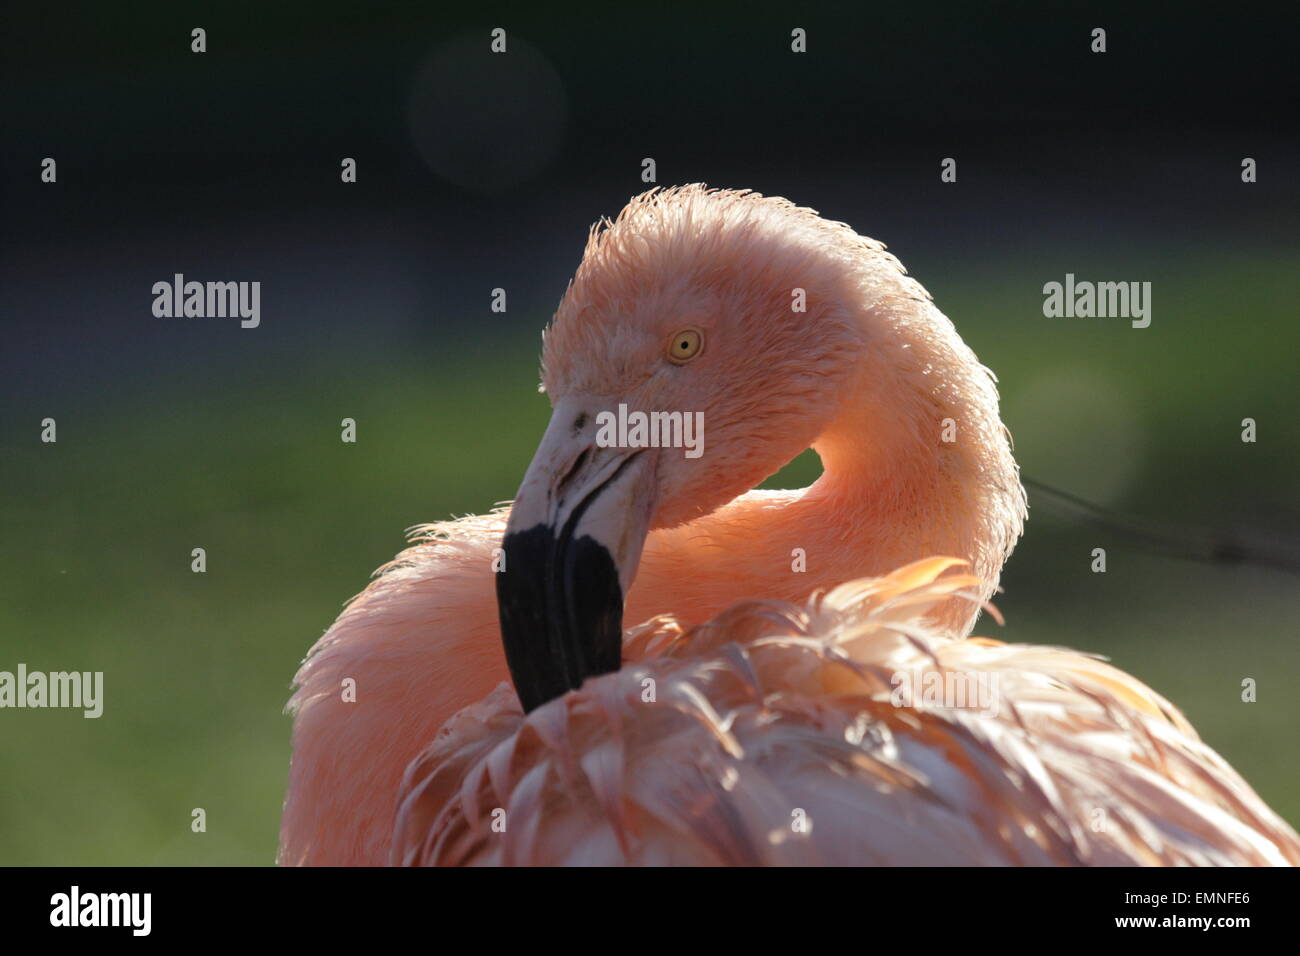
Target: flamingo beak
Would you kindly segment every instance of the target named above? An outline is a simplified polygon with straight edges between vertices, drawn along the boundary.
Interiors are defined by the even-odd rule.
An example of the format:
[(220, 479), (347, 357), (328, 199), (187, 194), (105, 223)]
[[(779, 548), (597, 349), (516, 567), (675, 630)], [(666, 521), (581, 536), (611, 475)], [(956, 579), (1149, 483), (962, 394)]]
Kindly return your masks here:
[(500, 624), (506, 659), (525, 712), (582, 685), (585, 678), (618, 670), (621, 665), (623, 600), (635, 576), (654, 503), (654, 459), (641, 449), (601, 447), (596, 443), (596, 411), (589, 402), (568, 398), (560, 400), (513, 504), (503, 544), (504, 562), (496, 581)]

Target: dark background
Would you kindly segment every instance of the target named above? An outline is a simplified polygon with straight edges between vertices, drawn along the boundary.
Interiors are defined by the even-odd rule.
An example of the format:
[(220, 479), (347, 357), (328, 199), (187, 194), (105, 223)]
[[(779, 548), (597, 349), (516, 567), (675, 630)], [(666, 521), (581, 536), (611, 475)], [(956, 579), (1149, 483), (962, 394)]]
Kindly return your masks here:
[[(642, 190), (641, 159), (654, 157), (661, 186), (700, 181), (786, 196), (890, 244), (1001, 380), (1005, 414), (1026, 474), (1184, 534), (1213, 526), (1289, 548), (1299, 535), (1295, 411), (1300, 191), (1294, 8), (1028, 4), (676, 5), (536, 5), (164, 4), (7, 4), (0, 25), (0, 669), (105, 670), (105, 717), (58, 711), (0, 711), (0, 863), (270, 863), (288, 759), (288, 720), (279, 715), (298, 659), (414, 523), (485, 509), (512, 495), (548, 415), (535, 383), (538, 335), (577, 263), (589, 224)], [(1169, 696), (1280, 813), (1300, 820), (1295, 773), (1296, 577), (1270, 569), (1199, 564), (1144, 552), (1127, 539), (1036, 498), (1027, 536), (1004, 575), (1006, 628), (983, 619), (984, 634), (1104, 653)], [(1119, 319), (1044, 319), (1041, 286), (1070, 272), (1082, 279), (1153, 282), (1154, 319), (1143, 331)], [(192, 279), (261, 281), (263, 321), (153, 318), (151, 285), (179, 271)], [(773, 482), (805, 485), (818, 467), (807, 454)], [(489, 54), (489, 30), (507, 29), (509, 53)], [(359, 421), (357, 445), (338, 441), (343, 416)], [(1091, 548), (1108, 548), (1108, 573), (1090, 573)], [(209, 572), (190, 573), (191, 548), (207, 548)], [(958, 183), (940, 183), (939, 161), (957, 158)], [(789, 52), (794, 26), (808, 30), (808, 54)], [(358, 183), (340, 183), (342, 157), (358, 160)], [(58, 444), (38, 441), (45, 416), (58, 420)], [(191, 808), (207, 809), (208, 833), (190, 833)], [(1240, 703), (1242, 679), (1259, 681), (1259, 703)], [(58, 160), (58, 184), (39, 181), (44, 156)], [(1089, 52), (1094, 26), (1107, 28), (1108, 53)], [(1258, 160), (1259, 182), (1241, 183), (1242, 157)], [(1239, 441), (1245, 416), (1260, 423), (1257, 444)], [(192, 27), (207, 29), (207, 53), (190, 53)], [(488, 310), (496, 286), (510, 295), (506, 315)]]

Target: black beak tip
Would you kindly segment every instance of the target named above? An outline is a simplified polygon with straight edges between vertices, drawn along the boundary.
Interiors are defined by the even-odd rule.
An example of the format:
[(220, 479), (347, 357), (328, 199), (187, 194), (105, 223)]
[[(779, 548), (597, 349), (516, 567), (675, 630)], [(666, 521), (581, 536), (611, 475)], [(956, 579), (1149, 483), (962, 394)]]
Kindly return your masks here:
[(623, 597), (616, 563), (606, 548), (588, 535), (575, 540), (541, 523), (526, 530), (507, 533), (503, 543), (505, 563), (496, 580), (501, 633), (507, 661), (518, 696), (526, 712), (581, 686), (585, 678), (618, 670), (621, 665)]

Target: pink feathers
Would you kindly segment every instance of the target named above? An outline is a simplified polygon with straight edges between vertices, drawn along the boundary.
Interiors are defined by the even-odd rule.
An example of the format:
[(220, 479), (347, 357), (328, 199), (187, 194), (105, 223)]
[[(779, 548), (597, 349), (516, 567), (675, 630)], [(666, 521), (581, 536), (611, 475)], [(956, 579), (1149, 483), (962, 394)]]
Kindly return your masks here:
[[(1026, 506), (991, 376), (922, 289), (880, 244), (781, 199), (693, 186), (638, 196), (613, 223), (599, 224), (545, 339), (544, 386), (555, 406), (585, 412), (552, 424), (561, 474), (590, 410), (627, 408), (702, 413), (709, 444), (700, 459), (663, 455), (641, 469), (649, 531), (624, 606), (623, 666), (522, 716), (503, 658), (493, 570), (508, 511), (432, 525), (357, 598), (315, 647), (297, 676), (293, 758), (281, 834), (281, 862), (322, 864), (457, 863), (1279, 863), (1300, 861), (1300, 841), (1160, 696), (1116, 669), (1071, 651), (966, 638), (1022, 528)], [(811, 445), (826, 469), (810, 489), (756, 492), (749, 489)], [(700, 332), (705, 347), (687, 365), (666, 359), (665, 349), (684, 327)], [(340, 694), (346, 680), (355, 681), (354, 703)], [(617, 533), (618, 513), (601, 520)]]

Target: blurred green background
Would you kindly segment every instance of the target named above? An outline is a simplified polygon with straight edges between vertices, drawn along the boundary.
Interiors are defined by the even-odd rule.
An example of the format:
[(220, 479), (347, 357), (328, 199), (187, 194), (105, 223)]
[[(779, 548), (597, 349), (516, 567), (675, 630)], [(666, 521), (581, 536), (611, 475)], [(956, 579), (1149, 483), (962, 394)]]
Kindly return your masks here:
[[(1294, 552), (1300, 533), (1296, 396), (1300, 286), (1300, 145), (1295, 124), (1294, 11), (1182, 5), (1177, 15), (1100, 2), (1081, 12), (1050, 4), (726, 5), (476, 4), (224, 3), (214, 10), (146, 0), (129, 5), (10, 4), (0, 16), (0, 584), (0, 669), (104, 671), (104, 717), (57, 710), (0, 712), (0, 864), (271, 864), (290, 754), (283, 705), (300, 658), (414, 524), (484, 510), (514, 494), (549, 414), (536, 388), (539, 333), (577, 263), (589, 224), (642, 190), (642, 158), (655, 158), (660, 185), (698, 181), (783, 195), (888, 243), (1000, 379), (1004, 411), (1024, 473), (1109, 508), (1178, 529), (1225, 528)], [(1033, 496), (1027, 534), (1003, 575), (1005, 628), (984, 617), (978, 630), (1009, 641), (1063, 645), (1103, 654), (1168, 696), (1280, 814), (1299, 824), (1296, 575), (1163, 557)], [(199, 280), (262, 281), (262, 324), (153, 318), (151, 284), (179, 272)], [(1042, 286), (1069, 273), (1086, 280), (1152, 282), (1153, 324), (1044, 318)], [(805, 486), (819, 467), (807, 453), (768, 484)], [(489, 28), (509, 29), (510, 56), (488, 53)], [(39, 182), (43, 156), (58, 158), (58, 185)], [(808, 54), (789, 52), (791, 27), (808, 29)], [(340, 184), (340, 157), (358, 159), (358, 182)], [(1109, 52), (1089, 52), (1092, 27), (1109, 29)], [(509, 289), (508, 314), (488, 311), (494, 287)], [(939, 183), (941, 157), (958, 160), (958, 182)], [(58, 420), (58, 444), (39, 442), (44, 417)], [(190, 53), (193, 27), (208, 29), (208, 52)], [(1258, 160), (1258, 183), (1240, 181), (1242, 157)], [(358, 421), (356, 445), (339, 441), (342, 418)], [(1094, 547), (1107, 548), (1108, 573), (1089, 571)], [(190, 572), (192, 548), (207, 549), (207, 573)], [(1256, 444), (1239, 440), (1244, 417), (1259, 423)], [(1240, 702), (1244, 678), (1258, 681), (1258, 703)], [(194, 807), (207, 810), (207, 833), (190, 831)]]

